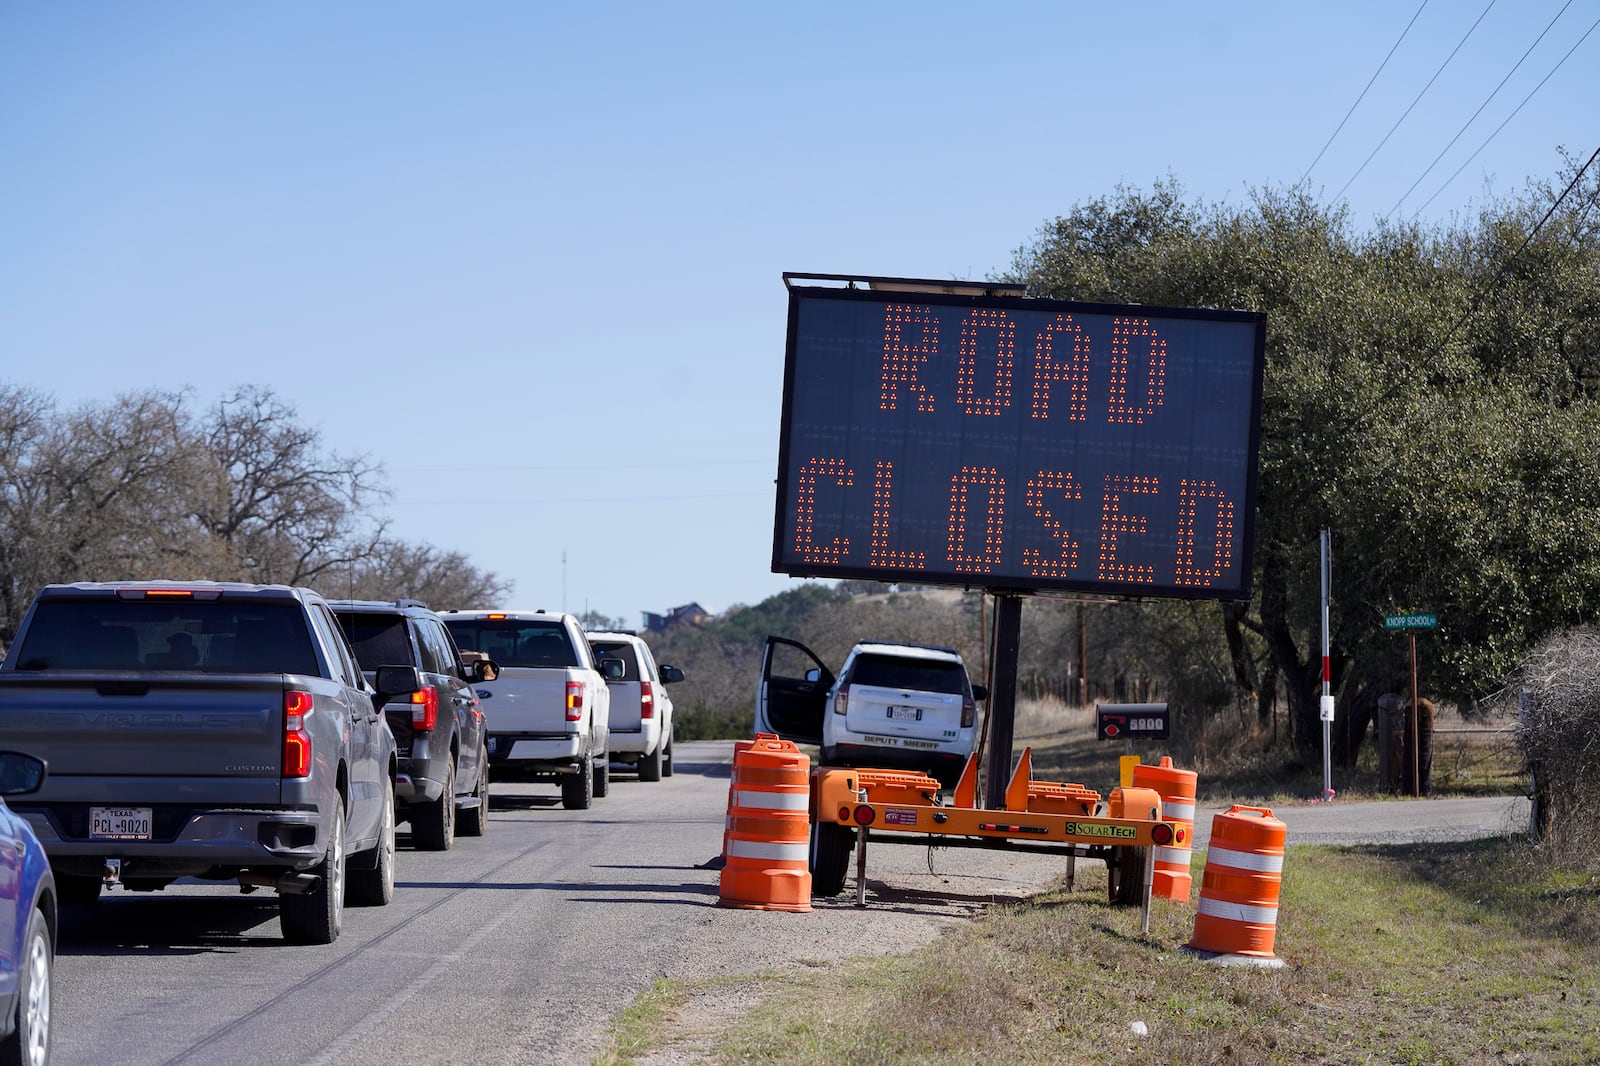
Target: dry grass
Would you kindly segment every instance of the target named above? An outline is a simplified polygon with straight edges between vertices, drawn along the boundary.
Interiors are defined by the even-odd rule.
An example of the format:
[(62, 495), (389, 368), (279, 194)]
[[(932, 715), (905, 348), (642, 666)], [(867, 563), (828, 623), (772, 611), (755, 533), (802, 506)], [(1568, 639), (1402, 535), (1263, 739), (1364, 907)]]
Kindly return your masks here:
[(1590, 1063), (1600, 1060), (1600, 1037), (1593, 1022), (1600, 995), (1600, 884), (1551, 870), (1521, 841), (1390, 848), (1290, 848), (1274, 950), (1287, 966), (1274, 970), (1216, 965), (1183, 950), (1192, 928), (1192, 908), (1158, 900), (1149, 935), (1140, 934), (1138, 910), (1107, 907), (1097, 865), (1084, 872), (1075, 894), (1052, 893), (951, 932), (933, 947), (902, 958), (867, 960), (760, 980), (740, 1021), (716, 1040), (701, 1062), (806, 1064), (1133, 1063)]

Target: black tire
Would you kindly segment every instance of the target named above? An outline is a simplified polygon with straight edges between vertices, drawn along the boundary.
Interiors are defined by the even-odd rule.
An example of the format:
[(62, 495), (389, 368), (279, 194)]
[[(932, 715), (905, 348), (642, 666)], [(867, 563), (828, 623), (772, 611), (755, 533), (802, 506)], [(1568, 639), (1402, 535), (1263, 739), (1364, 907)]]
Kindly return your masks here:
[[(380, 839), (373, 849), (375, 861), (371, 868), (364, 868), (365, 863), (358, 863), (355, 869), (350, 870), (347, 884), (348, 902), (358, 906), (385, 906), (393, 899), (395, 884), (395, 803), (393, 782), (388, 780), (380, 829)], [(372, 853), (364, 853), (364, 858)]]
[(843, 891), (856, 841), (856, 830), (831, 822), (814, 822), (812, 826), (810, 863), (812, 876), (812, 895), (817, 896), (837, 896)]
[(593, 797), (602, 798), (609, 794), (609, 756), (607, 752), (598, 757), (594, 762), (593, 779)]
[(1112, 856), (1107, 862), (1109, 903), (1114, 906), (1142, 906), (1143, 877), (1148, 847), (1118, 847), (1112, 849)]
[(34, 909), (28, 918), (22, 956), (17, 961), (18, 999), (12, 1032), (0, 1042), (0, 1066), (43, 1066), (49, 1059), (53, 961), (53, 944), (48, 925), (41, 911)]
[(657, 782), (661, 780), (663, 773), (663, 746), (659, 741), (656, 747), (651, 753), (641, 755), (638, 764), (638, 774), (640, 782)]
[(662, 776), (666, 779), (672, 777), (674, 772), (673, 745), (673, 739), (669, 731), (669, 733), (664, 749)]
[(96, 903), (100, 896), (103, 884), (103, 878), (85, 875), (71, 875), (55, 874), (58, 896), (62, 903), (73, 905), (91, 905)]
[(414, 806), (411, 811), (412, 838), (414, 846), (421, 850), (438, 851), (451, 850), (456, 832), (455, 782), (455, 768), (453, 760), (447, 767), (443, 791), (436, 801)]
[(458, 830), (461, 835), (479, 837), (485, 836), (488, 828), (489, 800), (489, 775), (490, 765), (486, 753), (480, 752), (478, 761), (479, 771), (478, 782), (473, 794), (478, 804), (462, 811), (458, 825)]
[(281, 893), (279, 897), (280, 927), (282, 934), (288, 942), (302, 944), (328, 944), (336, 940), (342, 929), (345, 888), (346, 860), (344, 839), (346, 814), (341, 803), (330, 822), (329, 843), (323, 860), (307, 872), (322, 878), (317, 888), (305, 894)]
[(594, 765), (591, 759), (585, 758), (580, 761), (580, 766), (577, 772), (563, 776), (561, 785), (563, 806), (570, 810), (584, 810), (590, 808), (594, 795)]

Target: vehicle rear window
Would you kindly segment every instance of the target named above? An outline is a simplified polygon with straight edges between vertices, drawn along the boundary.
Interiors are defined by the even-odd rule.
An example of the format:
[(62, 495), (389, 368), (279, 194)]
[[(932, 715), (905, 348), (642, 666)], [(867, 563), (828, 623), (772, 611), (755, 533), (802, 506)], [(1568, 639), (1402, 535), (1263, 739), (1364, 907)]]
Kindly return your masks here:
[(398, 615), (366, 614), (347, 612), (335, 613), (351, 644), (361, 670), (368, 672), (376, 671), (379, 666), (395, 665), (409, 666), (415, 663), (404, 618)]
[(446, 619), (446, 625), (460, 650), (482, 652), (503, 667), (578, 667), (580, 663), (577, 651), (572, 645), (565, 627), (558, 621), (499, 619)]
[(625, 672), (620, 681), (640, 681), (640, 671), (633, 645), (625, 641), (590, 641), (591, 645), (596, 655), (621, 660), (625, 666)]
[(197, 671), (211, 673), (296, 673), (318, 675), (322, 672), (314, 650), (303, 609), (294, 604), (220, 600), (147, 602), (115, 600), (62, 599), (40, 601), (14, 660), (17, 670), (160, 671)]
[(849, 683), (855, 684), (962, 695), (966, 692), (966, 674), (961, 664), (947, 661), (927, 660), (865, 654), (856, 658), (850, 672)]

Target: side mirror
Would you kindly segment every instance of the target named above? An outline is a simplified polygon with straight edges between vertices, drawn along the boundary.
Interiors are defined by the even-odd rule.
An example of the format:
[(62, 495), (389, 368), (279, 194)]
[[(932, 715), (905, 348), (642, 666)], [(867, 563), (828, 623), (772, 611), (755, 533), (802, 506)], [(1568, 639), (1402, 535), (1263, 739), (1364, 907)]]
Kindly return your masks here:
[(973, 697), (975, 701), (984, 701), (988, 699), (989, 693), (985, 685), (978, 684), (972, 686)]
[(598, 660), (599, 671), (607, 681), (616, 681), (621, 680), (625, 677), (627, 669), (626, 664), (620, 659), (608, 657), (603, 657)]
[(821, 671), (815, 667), (807, 670), (804, 676), (804, 680), (808, 682), (815, 683), (819, 681), (821, 676)]
[(660, 674), (662, 682), (668, 684), (678, 682), (685, 679), (685, 675), (683, 670), (675, 666), (669, 665), (662, 665), (660, 668)]
[(492, 681), (497, 679), (500, 671), (499, 665), (491, 659), (481, 658), (472, 662), (470, 666), (471, 678), (475, 681)]
[(43, 784), (47, 775), (47, 764), (37, 756), (15, 751), (0, 752), (0, 795), (9, 796), (23, 795), (37, 791)]
[(406, 695), (417, 691), (425, 686), (420, 671), (414, 666), (379, 666), (375, 673), (374, 686), (376, 690), (375, 705), (382, 706), (397, 696)]

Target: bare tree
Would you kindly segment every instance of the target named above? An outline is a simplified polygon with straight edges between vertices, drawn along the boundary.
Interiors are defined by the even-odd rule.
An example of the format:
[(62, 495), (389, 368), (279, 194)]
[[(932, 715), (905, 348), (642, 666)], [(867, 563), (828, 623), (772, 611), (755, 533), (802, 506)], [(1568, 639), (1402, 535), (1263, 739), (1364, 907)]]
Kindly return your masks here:
[(495, 573), (479, 570), (463, 553), (444, 550), (428, 545), (387, 540), (378, 542), (368, 555), (340, 572), (326, 571), (318, 587), (326, 594), (347, 598), (390, 600), (405, 597), (419, 599), (436, 609), (469, 608), (493, 605), (510, 594), (511, 584)]
[(194, 517), (208, 532), (230, 548), (243, 575), (259, 581), (302, 585), (315, 583), (321, 576), (346, 571), (377, 553), (384, 542), (384, 522), (370, 522), (366, 511), (385, 495), (381, 465), (365, 455), (322, 454), (319, 432), (299, 423), (293, 406), (265, 387), (246, 384), (215, 405), (200, 435), (207, 465), (192, 500)]
[(48, 396), (14, 387), (0, 392), (0, 541), (0, 635), (8, 639), (25, 606), (40, 585), (52, 581), (188, 575), (208, 554), (208, 534), (191, 519), (186, 504), (187, 490), (192, 481), (195, 452), (185, 430), (181, 395), (151, 391), (124, 395), (104, 406), (86, 405), (60, 417)]

